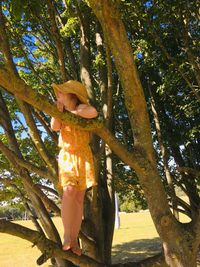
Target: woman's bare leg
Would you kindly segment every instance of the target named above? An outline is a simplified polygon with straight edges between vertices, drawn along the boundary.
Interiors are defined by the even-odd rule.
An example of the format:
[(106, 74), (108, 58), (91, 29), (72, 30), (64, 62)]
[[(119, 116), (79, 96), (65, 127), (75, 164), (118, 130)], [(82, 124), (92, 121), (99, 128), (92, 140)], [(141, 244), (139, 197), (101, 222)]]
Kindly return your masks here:
[(81, 191), (77, 191), (76, 194), (75, 201), (76, 209), (75, 207), (74, 221), (72, 229), (72, 238), (71, 242), (72, 250), (75, 254), (80, 255), (81, 255), (81, 250), (78, 244), (78, 237), (81, 226), (83, 213), (83, 206), (84, 200), (85, 190)]
[(77, 190), (74, 186), (67, 186), (63, 188), (63, 193), (61, 209), (61, 214), (64, 230), (64, 236), (63, 249), (65, 250), (69, 250), (71, 247), (71, 242), (74, 238), (72, 232), (72, 227), (74, 223), (74, 212), (76, 208), (75, 200), (76, 196)]

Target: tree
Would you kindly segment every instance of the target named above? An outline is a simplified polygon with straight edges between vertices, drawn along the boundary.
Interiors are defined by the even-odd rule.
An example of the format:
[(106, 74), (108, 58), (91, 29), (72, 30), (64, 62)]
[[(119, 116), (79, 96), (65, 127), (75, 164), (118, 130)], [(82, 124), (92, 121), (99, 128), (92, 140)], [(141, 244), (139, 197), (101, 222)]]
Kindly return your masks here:
[[(169, 179), (171, 175), (165, 148), (167, 144), (168, 153), (172, 153), (177, 165), (184, 167), (184, 161), (181, 161), (180, 146), (173, 142), (172, 134), (169, 139), (167, 128), (172, 121), (169, 111), (180, 115), (180, 110), (175, 110), (177, 96), (170, 93), (174, 104), (163, 106), (162, 99), (164, 93), (155, 91), (157, 86), (167, 88), (171, 86), (167, 78), (173, 73), (170, 69), (164, 73), (165, 64), (153, 55), (145, 58), (138, 51), (136, 55), (141, 57), (140, 69), (141, 81), (136, 67), (131, 46), (135, 44), (131, 37), (132, 30), (137, 34), (133, 26), (127, 25), (127, 21), (122, 22), (119, 12), (119, 7), (125, 17), (127, 12), (135, 23), (139, 22), (144, 24), (139, 30), (146, 40), (140, 41), (140, 45), (149, 44), (146, 51), (151, 55), (156, 47), (148, 38), (147, 33), (148, 29), (154, 35), (162, 53), (172, 62), (178, 73), (174, 79), (180, 75), (183, 81), (180, 87), (192, 90), (192, 105), (196, 106), (199, 98), (197, 90), (193, 87), (192, 82), (198, 81), (198, 69), (194, 55), (195, 50), (190, 52), (190, 63), (194, 66), (192, 81), (185, 75), (168, 52), (173, 47), (164, 48), (159, 35), (163, 30), (170, 31), (170, 27), (165, 27), (154, 19), (155, 14), (162, 20), (164, 16), (162, 2), (158, 5), (160, 9), (156, 10), (154, 3), (137, 1), (132, 6), (132, 2), (96, 1), (91, 0), (87, 1), (91, 9), (84, 3), (79, 3), (75, 1), (47, 1), (40, 3), (40, 12), (35, 5), (28, 1), (18, 11), (14, 0), (7, 3), (2, 2), (1, 23), (0, 29), (1, 51), (0, 86), (14, 95), (17, 101), (17, 106), (23, 113), (31, 130), (30, 134), (33, 141), (32, 153), (38, 152), (43, 162), (31, 164), (28, 158), (23, 158), (21, 140), (16, 139), (11, 122), (11, 110), (8, 111), (4, 98), (8, 97), (7, 92), (1, 102), (1, 124), (7, 139), (1, 141), (0, 148), (3, 154), (12, 164), (12, 172), (16, 173), (16, 178), (22, 181), (24, 189), (29, 193), (29, 199), (34, 205), (45, 231), (40, 239), (41, 228), (37, 227), (38, 232), (15, 225), (15, 229), (12, 223), (1, 222), (0, 230), (17, 235), (37, 244), (44, 254), (38, 261), (43, 262), (50, 257), (55, 257), (59, 266), (63, 266), (67, 263), (60, 259), (67, 259), (76, 264), (96, 266), (103, 266), (110, 263), (110, 251), (112, 239), (113, 223), (113, 216), (107, 216), (113, 209), (113, 177), (107, 175), (106, 169), (101, 173), (102, 160), (108, 164), (112, 162), (104, 159), (110, 154), (110, 149), (126, 164), (130, 166), (136, 174), (143, 191), (156, 228), (163, 242), (165, 258), (168, 265), (174, 267), (196, 266), (196, 258), (200, 240), (199, 199), (197, 183), (198, 173), (195, 168), (179, 169), (183, 174)], [(95, 134), (93, 144), (99, 183), (98, 190), (87, 196), (87, 210), (86, 218), (90, 218), (95, 233), (88, 232), (88, 226), (84, 227), (89, 236), (96, 237), (97, 243), (92, 242), (88, 237), (82, 234), (82, 238), (89, 249), (88, 254), (90, 258), (86, 256), (77, 257), (59, 249), (60, 240), (54, 225), (48, 215), (49, 209), (59, 214), (59, 209), (44, 193), (36, 183), (38, 177), (45, 177), (56, 186), (57, 173), (55, 159), (48, 149), (49, 138), (44, 143), (36, 126), (41, 122), (49, 136), (55, 141), (55, 136), (48, 128), (49, 117), (47, 115), (59, 118), (69, 124), (89, 130)], [(47, 91), (43, 90), (44, 84), (50, 85), (53, 78), (59, 81), (71, 78), (80, 78), (86, 85), (92, 101), (96, 93), (96, 99), (103, 99), (102, 106), (106, 104), (109, 111), (106, 115), (105, 124), (100, 120), (85, 121), (77, 118), (70, 114), (60, 114), (52, 103), (51, 88)], [(120, 86), (123, 90), (125, 109), (123, 116), (129, 119), (129, 131), (124, 136), (124, 142), (120, 143), (114, 134), (120, 136), (119, 125), (110, 119), (112, 112), (111, 89), (115, 87), (117, 78), (120, 82)], [(172, 214), (170, 204), (177, 210), (177, 200), (181, 203), (183, 209), (191, 218), (191, 222), (186, 224), (180, 223), (176, 213)], [(151, 127), (157, 131), (156, 139), (159, 143), (161, 152), (156, 156), (163, 161), (164, 168), (159, 169), (153, 147)], [(177, 198), (174, 188), (175, 181), (184, 190), (189, 197), (190, 201), (188, 205)], [(101, 157), (104, 146), (99, 147), (99, 140), (98, 135), (109, 147)], [(152, 112), (149, 117), (147, 106), (151, 100)], [(194, 26), (189, 20), (191, 14), (187, 14), (186, 25)], [(193, 129), (195, 129), (197, 120), (196, 113), (192, 111), (195, 116)], [(184, 132), (182, 141), (188, 139), (187, 131)], [(137, 11), (138, 19), (134, 18), (133, 6)], [(77, 57), (80, 63), (80, 74), (76, 65)], [(96, 32), (96, 44), (91, 36)], [(175, 117), (179, 125), (182, 121), (180, 117)], [(114, 112), (116, 118), (119, 113), (115, 107)], [(162, 116), (158, 116), (157, 110), (162, 110)], [(112, 165), (108, 165), (110, 169), (109, 175), (112, 175)], [(102, 96), (98, 90), (98, 82), (102, 91)], [(150, 63), (156, 59), (159, 65)], [(166, 181), (171, 187), (164, 188)], [(160, 30), (155, 32), (152, 24)], [(48, 12), (48, 21), (43, 15)], [(80, 47), (80, 54), (78, 57), (77, 47)], [(182, 10), (179, 3), (175, 8)], [(32, 36), (38, 40), (35, 45)], [(159, 126), (162, 121), (162, 135)], [(191, 174), (189, 183), (187, 171)], [(22, 12), (24, 17), (19, 24)], [(184, 158), (189, 155), (186, 149)], [(32, 33), (28, 39), (28, 30)], [(91, 64), (91, 59), (95, 60), (95, 64)], [(78, 19), (80, 24), (80, 30), (78, 30)], [(188, 110), (186, 98), (185, 109)], [(108, 71), (104, 68), (107, 62)], [(193, 145), (192, 137), (189, 144)], [(5, 25), (11, 25), (6, 30)], [(45, 233), (51, 240), (46, 239)], [(25, 67), (28, 71), (21, 71)], [(190, 120), (187, 116), (184, 121)], [(182, 91), (178, 89), (177, 95)], [(199, 146), (199, 141), (194, 140)], [(108, 222), (110, 227), (105, 227)]]

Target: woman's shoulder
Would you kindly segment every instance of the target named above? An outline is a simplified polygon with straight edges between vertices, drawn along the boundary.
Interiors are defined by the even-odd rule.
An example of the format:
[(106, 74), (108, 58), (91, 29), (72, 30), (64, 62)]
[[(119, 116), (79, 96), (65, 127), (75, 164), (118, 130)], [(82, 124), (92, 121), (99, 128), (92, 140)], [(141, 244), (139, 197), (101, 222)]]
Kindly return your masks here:
[(73, 127), (66, 124), (63, 124), (62, 122), (61, 131), (71, 131)]

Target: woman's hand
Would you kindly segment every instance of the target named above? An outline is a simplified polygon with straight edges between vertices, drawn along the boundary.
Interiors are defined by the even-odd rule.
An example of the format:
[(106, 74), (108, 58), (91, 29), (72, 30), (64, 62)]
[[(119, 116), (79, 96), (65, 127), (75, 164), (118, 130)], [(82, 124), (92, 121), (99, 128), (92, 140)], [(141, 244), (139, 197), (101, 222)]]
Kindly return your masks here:
[(77, 106), (76, 109), (71, 111), (71, 113), (72, 113), (81, 117), (90, 119), (92, 118), (96, 118), (98, 115), (98, 113), (96, 109), (92, 106), (85, 104), (81, 104)]
[[(59, 131), (61, 128), (62, 123), (61, 123), (60, 119), (59, 119), (52, 117), (51, 120), (51, 126), (52, 130), (57, 131)], [(57, 109), (61, 112), (65, 111), (64, 110), (64, 106), (62, 102), (58, 101), (55, 102), (55, 103), (57, 107)]]

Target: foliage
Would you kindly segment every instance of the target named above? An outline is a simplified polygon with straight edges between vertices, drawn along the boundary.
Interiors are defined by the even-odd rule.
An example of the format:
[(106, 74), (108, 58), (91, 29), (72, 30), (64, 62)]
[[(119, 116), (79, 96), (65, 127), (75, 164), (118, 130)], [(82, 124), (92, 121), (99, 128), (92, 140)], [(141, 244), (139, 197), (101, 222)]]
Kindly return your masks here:
[(126, 197), (121, 197), (120, 204), (120, 211), (122, 212), (126, 212), (128, 213), (133, 212), (137, 212), (143, 210), (147, 208), (146, 202), (142, 202), (139, 197), (137, 198), (130, 193), (127, 195), (124, 196)]
[(10, 220), (18, 220), (23, 219), (24, 212), (25, 210), (24, 211), (24, 206), (18, 204), (17, 207), (13, 206), (0, 206), (0, 218), (6, 218)]

